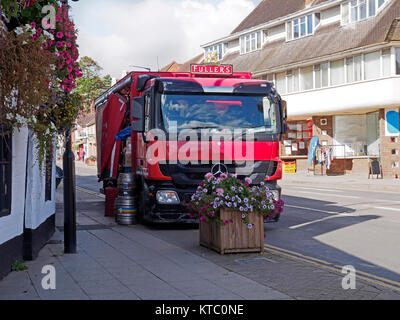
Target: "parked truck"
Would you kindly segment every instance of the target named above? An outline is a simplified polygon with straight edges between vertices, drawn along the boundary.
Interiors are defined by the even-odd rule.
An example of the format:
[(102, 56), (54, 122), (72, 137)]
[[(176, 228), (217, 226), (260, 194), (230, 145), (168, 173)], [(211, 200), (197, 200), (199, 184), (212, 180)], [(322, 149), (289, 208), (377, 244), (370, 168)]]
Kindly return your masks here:
[[(282, 134), (286, 132), (286, 104), (274, 88), (273, 83), (262, 80), (252, 80), (252, 73), (234, 73), (231, 66), (215, 66), (191, 65), (191, 73), (147, 72), (131, 72), (95, 101), (96, 112), (98, 175), (104, 186), (116, 186), (117, 180), (121, 173), (131, 172), (135, 179), (138, 213), (140, 219), (161, 223), (195, 223), (183, 202), (188, 202), (205, 175), (210, 172), (217, 174), (223, 173), (238, 174), (238, 178), (251, 177), (253, 184), (266, 183), (277, 201), (281, 196), (281, 190), (277, 182), (282, 176), (282, 168), (279, 156), (279, 144)], [(279, 221), (279, 214), (274, 220)]]

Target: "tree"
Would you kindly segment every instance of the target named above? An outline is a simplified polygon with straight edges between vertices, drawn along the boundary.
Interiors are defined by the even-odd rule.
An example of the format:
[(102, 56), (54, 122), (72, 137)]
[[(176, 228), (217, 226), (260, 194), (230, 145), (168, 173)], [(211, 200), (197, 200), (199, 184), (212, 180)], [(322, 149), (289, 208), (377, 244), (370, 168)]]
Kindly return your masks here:
[(111, 76), (107, 75), (101, 78), (100, 73), (103, 69), (95, 60), (87, 56), (83, 56), (79, 62), (79, 66), (82, 71), (82, 77), (77, 80), (76, 87), (76, 91), (82, 96), (84, 101), (84, 106), (88, 112), (93, 101), (94, 100), (107, 90), (111, 85)]

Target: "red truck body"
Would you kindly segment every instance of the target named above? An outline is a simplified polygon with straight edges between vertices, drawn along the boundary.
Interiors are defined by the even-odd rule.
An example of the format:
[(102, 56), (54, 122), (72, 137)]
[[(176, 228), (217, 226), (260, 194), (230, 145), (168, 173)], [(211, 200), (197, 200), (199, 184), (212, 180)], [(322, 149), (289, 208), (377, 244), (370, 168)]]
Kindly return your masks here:
[[(128, 170), (136, 177), (138, 206), (141, 218), (151, 221), (193, 223), (193, 220), (181, 202), (188, 201), (205, 174), (212, 171), (217, 164), (231, 174), (249, 162), (252, 169), (246, 176), (250, 176), (255, 184), (266, 183), (275, 193), (276, 198), (280, 198), (280, 188), (276, 182), (282, 177), (281, 162), (279, 155), (279, 142), (286, 129), (286, 120), (285, 104), (275, 90), (272, 83), (262, 80), (252, 80), (250, 73), (220, 74), (233, 69), (229, 68), (211, 68), (194, 66), (195, 73), (141, 72), (132, 72), (96, 100), (96, 119), (98, 155), (98, 179), (104, 181), (104, 186), (115, 185), (119, 174)], [(123, 166), (127, 141), (131, 143), (131, 167), (127, 168)], [(125, 140), (117, 140), (116, 135), (129, 126), (132, 134)], [(234, 138), (238, 128), (244, 132), (233, 139), (218, 139), (231, 133)], [(165, 202), (159, 192), (173, 195), (173, 202)], [(211, 134), (206, 139), (202, 136), (204, 132)], [(207, 74), (197, 74), (202, 72), (210, 72)], [(252, 139), (247, 138), (251, 133)]]

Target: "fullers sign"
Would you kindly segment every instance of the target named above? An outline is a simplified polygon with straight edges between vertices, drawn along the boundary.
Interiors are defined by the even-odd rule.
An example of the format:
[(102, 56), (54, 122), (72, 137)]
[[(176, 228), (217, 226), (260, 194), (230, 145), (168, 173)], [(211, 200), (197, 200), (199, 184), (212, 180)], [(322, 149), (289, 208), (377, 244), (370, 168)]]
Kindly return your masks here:
[(231, 65), (202, 65), (192, 64), (191, 67), (191, 73), (194, 74), (205, 74), (224, 75), (232, 75), (233, 73), (233, 66)]

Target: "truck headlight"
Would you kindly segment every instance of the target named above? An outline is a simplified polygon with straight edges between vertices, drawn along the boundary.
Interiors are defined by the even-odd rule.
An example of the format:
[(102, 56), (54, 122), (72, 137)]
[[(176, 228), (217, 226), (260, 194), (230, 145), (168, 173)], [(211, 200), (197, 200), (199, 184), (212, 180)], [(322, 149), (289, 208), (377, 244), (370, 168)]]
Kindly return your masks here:
[(171, 191), (165, 190), (167, 191), (158, 191), (156, 195), (156, 199), (159, 204), (166, 204), (173, 205), (180, 204), (180, 200), (178, 195), (175, 191)]
[(270, 190), (270, 191), (272, 194), (275, 201), (279, 201), (280, 197), (280, 195), (279, 190)]

